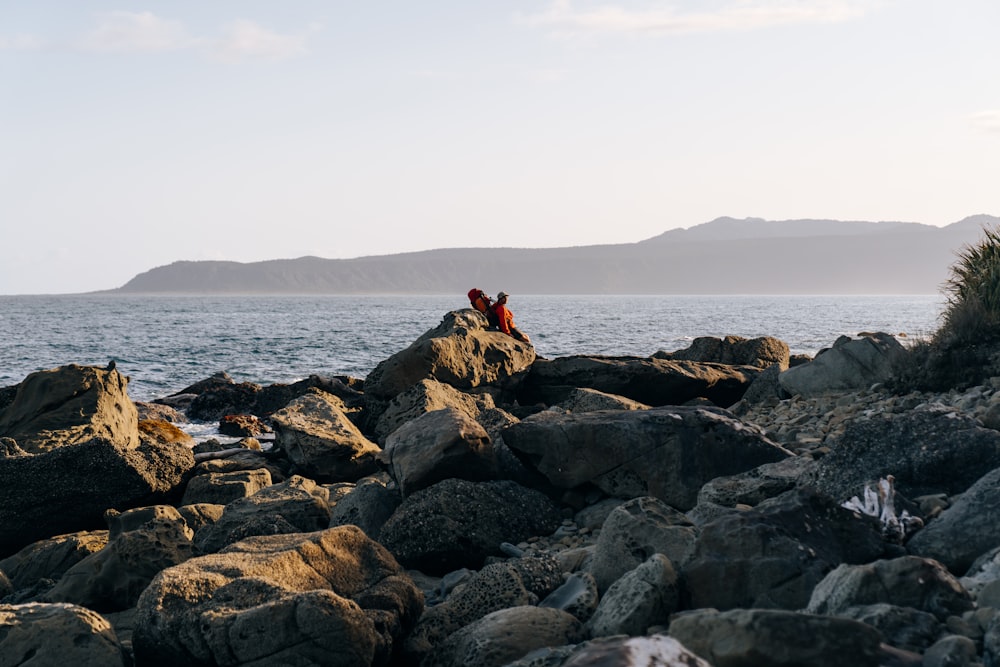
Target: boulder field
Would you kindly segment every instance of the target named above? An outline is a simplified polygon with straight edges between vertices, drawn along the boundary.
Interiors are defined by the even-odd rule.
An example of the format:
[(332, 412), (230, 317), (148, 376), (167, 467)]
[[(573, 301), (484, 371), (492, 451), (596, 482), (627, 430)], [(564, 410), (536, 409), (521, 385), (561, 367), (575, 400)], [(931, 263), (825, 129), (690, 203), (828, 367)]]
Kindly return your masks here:
[[(135, 404), (127, 394), (128, 379), (114, 369), (69, 365), (32, 374), (0, 395), (0, 665), (166, 666), (637, 667), (641, 666), (954, 667), (1000, 665), (1000, 378), (960, 392), (900, 394), (885, 389), (904, 348), (887, 333), (840, 338), (814, 358), (791, 358), (784, 342), (771, 338), (697, 338), (689, 348), (641, 357), (537, 357), (532, 347), (490, 329), (478, 312), (461, 309), (375, 368), (366, 379), (314, 375), (296, 384), (260, 386), (218, 374), (150, 404)], [(217, 421), (233, 443), (193, 442), (182, 432), (187, 419)]]

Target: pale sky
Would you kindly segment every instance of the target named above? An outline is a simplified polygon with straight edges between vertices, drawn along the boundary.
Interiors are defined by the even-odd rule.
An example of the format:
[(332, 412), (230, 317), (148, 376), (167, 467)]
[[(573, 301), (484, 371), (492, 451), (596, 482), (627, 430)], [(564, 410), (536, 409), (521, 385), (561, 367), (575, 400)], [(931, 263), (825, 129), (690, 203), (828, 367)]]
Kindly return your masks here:
[(635, 242), (677, 227), (689, 227), (721, 216), (911, 221), (943, 226), (979, 212), (1000, 216), (1000, 3), (995, 0), (522, 0), (502, 1), (176, 0), (164, 1), (2, 0), (0, 9), (0, 294), (66, 293), (115, 288), (144, 270), (179, 260), (223, 259), (245, 262), (310, 255), (339, 258), (458, 246), (542, 247)]

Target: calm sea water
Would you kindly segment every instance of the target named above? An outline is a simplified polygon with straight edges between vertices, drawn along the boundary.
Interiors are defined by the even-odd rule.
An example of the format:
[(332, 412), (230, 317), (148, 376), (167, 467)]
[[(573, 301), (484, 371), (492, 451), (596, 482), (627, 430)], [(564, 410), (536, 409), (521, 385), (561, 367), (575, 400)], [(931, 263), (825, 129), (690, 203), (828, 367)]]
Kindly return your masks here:
[[(465, 294), (452, 296), (393, 297), (379, 296), (274, 297), (58, 296), (0, 296), (0, 387), (15, 384), (32, 372), (70, 363), (103, 365), (114, 358), (120, 371), (131, 377), (129, 392), (134, 400), (147, 400), (173, 393), (216, 372), (227, 371), (235, 380), (261, 383), (292, 382), (312, 374), (365, 376), (382, 360), (409, 345), (417, 337), (440, 322), (445, 312), (468, 306)], [(814, 354), (843, 334), (854, 335), (862, 331), (884, 331), (914, 338), (930, 335), (937, 327), (944, 300), (939, 296), (514, 296), (509, 304), (518, 326), (530, 335), (539, 355), (550, 358), (574, 354), (641, 355), (685, 348), (697, 336), (774, 336), (786, 342), (794, 353)]]

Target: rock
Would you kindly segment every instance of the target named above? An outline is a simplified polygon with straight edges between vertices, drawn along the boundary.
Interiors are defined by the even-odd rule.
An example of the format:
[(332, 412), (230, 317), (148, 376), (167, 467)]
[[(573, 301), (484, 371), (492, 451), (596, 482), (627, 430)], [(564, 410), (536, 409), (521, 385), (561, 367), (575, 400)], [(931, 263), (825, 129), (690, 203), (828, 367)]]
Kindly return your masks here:
[(450, 408), (456, 409), (473, 419), (478, 419), (482, 412), (496, 408), (494, 401), (489, 394), (473, 396), (432, 378), (425, 378), (403, 391), (391, 400), (377, 421), (374, 430), (379, 442), (384, 444), (388, 436), (405, 424), (427, 413)]
[(45, 453), (64, 446), (77, 445), (100, 439), (123, 449), (135, 449), (139, 444), (137, 411), (127, 393), (128, 379), (114, 370), (72, 364), (51, 370), (39, 371), (28, 375), (20, 384), (14, 401), (0, 416), (0, 436), (14, 438), (21, 448), (30, 453)]
[(806, 606), (815, 587), (833, 568), (842, 563), (866, 563), (883, 556), (887, 545), (882, 539), (878, 522), (871, 517), (855, 515), (824, 496), (805, 490), (795, 490), (765, 501), (752, 510), (727, 514), (702, 527), (691, 560), (682, 569), (682, 577), (691, 608), (712, 607), (723, 610), (741, 607), (800, 609)]
[(175, 424), (188, 422), (187, 417), (182, 413), (176, 409), (167, 405), (157, 403), (137, 402), (133, 402), (136, 407), (139, 421), (163, 421)]
[(703, 485), (698, 494), (698, 504), (711, 503), (725, 507), (734, 507), (739, 504), (753, 506), (768, 499), (795, 488), (801, 479), (816, 467), (817, 462), (806, 456), (794, 456), (772, 463), (767, 463), (742, 473), (734, 475), (716, 477)]
[(599, 391), (595, 389), (574, 387), (569, 392), (567, 397), (559, 402), (556, 406), (569, 412), (590, 412), (602, 410), (648, 410), (650, 406), (628, 398)]
[(177, 509), (189, 527), (196, 533), (205, 526), (215, 523), (222, 516), (225, 506), (216, 504), (200, 504), (186, 505), (182, 506)]
[(344, 414), (351, 414), (363, 404), (363, 394), (345, 382), (348, 378), (313, 375), (292, 384), (277, 383), (265, 386), (257, 393), (254, 404), (254, 414), (260, 416), (267, 416), (285, 407), (294, 400), (310, 392), (311, 389), (317, 389), (327, 394), (334, 395), (342, 401)]
[(376, 540), (380, 539), (382, 527), (392, 514), (400, 505), (402, 498), (398, 490), (387, 488), (385, 484), (372, 478), (365, 478), (360, 481), (331, 507), (330, 527), (349, 524), (359, 527), (371, 538)]
[(561, 581), (561, 574), (553, 559), (529, 558), (515, 558), (508, 561), (490, 564), (473, 574), (440, 604), (427, 608), (405, 641), (403, 651), (407, 661), (414, 664), (423, 664), (427, 655), (454, 633), (495, 611), (525, 605), (533, 605), (556, 588)]
[(908, 607), (882, 603), (848, 607), (834, 615), (844, 618), (848, 618), (862, 622), (878, 630), (884, 636), (884, 641), (894, 647), (908, 651), (922, 653), (940, 637), (944, 630), (944, 624), (931, 613)]
[(664, 635), (654, 635), (646, 637), (605, 637), (569, 646), (539, 649), (516, 661), (509, 663), (506, 667), (713, 667), (688, 650), (679, 641)]
[[(749, 405), (768, 404), (778, 400), (789, 398), (789, 394), (780, 386), (780, 375), (788, 367), (775, 363), (765, 369), (755, 377), (741, 398), (741, 402)], [(735, 413), (740, 414), (736, 406), (729, 406)]]
[(190, 450), (180, 445), (141, 446), (136, 449), (125, 449), (104, 441), (95, 440), (88, 443), (58, 448), (50, 452), (33, 456), (0, 459), (0, 556), (9, 554), (34, 541), (66, 533), (103, 527), (105, 509), (112, 508), (123, 510), (173, 499), (194, 463)]
[(199, 553), (214, 553), (235, 542), (254, 535), (272, 535), (296, 532), (314, 532), (328, 527), (330, 518), (328, 490), (312, 481), (298, 476), (294, 476), (286, 482), (270, 486), (248, 497), (235, 500), (227, 505), (218, 520), (205, 526), (196, 532), (194, 542)]
[(167, 444), (175, 444), (191, 448), (195, 443), (194, 438), (170, 422), (159, 420), (139, 420), (138, 429), (141, 442), (152, 445)]
[(708, 337), (699, 337), (694, 339), (688, 348), (670, 353), (657, 353), (654, 357), (661, 358), (715, 363), (739, 366), (746, 365), (764, 369), (775, 364), (787, 369), (789, 362), (789, 349), (787, 344), (777, 338), (769, 337), (761, 337), (750, 339), (738, 336), (725, 336), (724, 338)]
[(849, 421), (842, 436), (831, 443), (832, 451), (821, 459), (814, 474), (803, 480), (803, 484), (814, 485), (835, 499), (846, 500), (861, 493), (865, 484), (890, 475), (894, 476), (896, 490), (908, 498), (945, 491), (950, 494), (961, 493), (988, 472), (1000, 466), (1000, 432), (981, 427), (974, 419), (951, 410), (931, 406), (895, 414), (883, 414)]
[(476, 621), (455, 633), (428, 655), (420, 667), (501, 667), (537, 648), (580, 642), (584, 637), (583, 625), (570, 614), (556, 609), (531, 606), (519, 606), (496, 611)]
[(910, 553), (934, 559), (941, 562), (950, 570), (959, 575), (964, 574), (977, 558), (1000, 545), (1000, 466), (985, 475), (955, 500), (953, 504), (915, 534), (906, 545)]
[(847, 619), (775, 610), (753, 609), (740, 609), (722, 612), (712, 609), (702, 609), (674, 615), (668, 633), (686, 647), (716, 667), (743, 667), (749, 665), (765, 665), (772, 667), (878, 667), (881, 636), (877, 630), (860, 622)]
[(948, 635), (940, 639), (925, 651), (923, 661), (923, 667), (971, 667), (979, 661), (975, 642), (967, 637), (956, 635)]
[(488, 435), (481, 425), (465, 413), (455, 408), (445, 408), (424, 414), (398, 428), (388, 438), (384, 449), (379, 455), (379, 460), (387, 465), (403, 496), (449, 478), (459, 478), (475, 481), (496, 479), (498, 471), (496, 458)]
[(234, 383), (230, 377), (230, 382), (209, 383), (201, 391), (184, 393), (197, 393), (197, 395), (187, 408), (186, 412), (191, 419), (212, 422), (219, 421), (223, 416), (231, 414), (253, 414), (255, 409), (258, 394), (262, 388), (259, 384), (247, 382)]
[(587, 622), (593, 615), (598, 605), (599, 599), (599, 592), (593, 576), (586, 572), (576, 572), (566, 578), (564, 582), (541, 601), (537, 606), (556, 608), (571, 614), (583, 623)]
[(874, 333), (854, 339), (842, 335), (830, 348), (816, 355), (811, 362), (792, 367), (780, 374), (779, 380), (781, 387), (791, 395), (812, 396), (833, 392), (864, 389), (876, 383), (887, 381), (894, 376), (896, 365), (906, 357), (906, 350), (892, 335), (884, 333)]
[(626, 634), (632, 636), (646, 635), (650, 627), (667, 624), (671, 615), (679, 608), (678, 576), (669, 559), (661, 553), (655, 553), (648, 559), (613, 583), (601, 599), (596, 611), (587, 626), (592, 637)]
[(609, 515), (602, 528), (589, 563), (584, 569), (593, 575), (599, 591), (603, 593), (620, 577), (637, 567), (657, 553), (663, 554), (677, 567), (683, 567), (693, 554), (698, 533), (685, 516), (655, 498), (644, 497), (631, 500), (614, 509)]
[(220, 553), (197, 557), (161, 572), (139, 598), (133, 641), (137, 664), (155, 667), (178, 665), (221, 665), (332, 664), (362, 667), (387, 665), (395, 644), (407, 633), (422, 611), (422, 594), (385, 549), (351, 525), (311, 533), (254, 537), (232, 545)]
[(127, 659), (110, 624), (98, 613), (80, 606), (65, 604), (0, 605), (0, 665), (65, 665), (75, 667), (124, 667), (131, 664)]
[(67, 571), (47, 595), (47, 601), (74, 603), (99, 612), (120, 611), (135, 606), (140, 594), (160, 571), (189, 559), (193, 552), (193, 532), (175, 508), (163, 505), (132, 510), (114, 518), (118, 525), (129, 525), (129, 514), (139, 515), (143, 523), (123, 531), (114, 531), (105, 548), (84, 558)]
[[(223, 458), (205, 460), (198, 463), (193, 472), (194, 476), (215, 473), (227, 473), (265, 469), (270, 474), (272, 483), (285, 482), (289, 476), (287, 461), (281, 460), (257, 450), (245, 449), (247, 450), (229, 454)], [(246, 439), (237, 444), (243, 446), (248, 445), (254, 439)]]
[(355, 481), (378, 470), (376, 456), (381, 450), (376, 444), (369, 441), (341, 410), (342, 401), (334, 396), (313, 390), (272, 415), (272, 422), (276, 433), (275, 446), (285, 451), (299, 473), (321, 481)]
[(536, 403), (554, 404), (564, 400), (572, 388), (589, 388), (610, 394), (619, 395), (650, 406), (680, 405), (697, 398), (705, 398), (717, 405), (731, 405), (740, 399), (752, 380), (761, 371), (754, 367), (634, 357), (568, 356), (549, 360), (536, 360), (518, 393), (519, 402), (524, 405)]
[(101, 550), (108, 544), (108, 530), (86, 531), (57, 536), (32, 543), (11, 556), (0, 561), (0, 570), (9, 577), (15, 590), (34, 587), (42, 580), (56, 581), (68, 570), (82, 559)]
[(974, 608), (971, 597), (961, 584), (936, 561), (914, 556), (904, 556), (865, 564), (841, 564), (816, 585), (808, 604), (807, 611), (820, 614), (839, 614), (849, 607), (883, 603), (903, 607), (908, 607), (934, 614), (941, 622), (951, 615), (959, 615)]
[(741, 422), (723, 409), (700, 407), (665, 407), (641, 411), (607, 411), (562, 415), (549, 412), (540, 413), (511, 426), (504, 433), (504, 443), (540, 472), (557, 488), (568, 489), (590, 482), (609, 495), (624, 498), (653, 496), (682, 511), (694, 507), (699, 489), (708, 481), (722, 475), (730, 475), (787, 457), (791, 454), (766, 438), (759, 429)]
[(260, 490), (272, 485), (271, 475), (267, 469), (262, 468), (255, 470), (199, 474), (192, 477), (186, 487), (181, 505), (206, 504), (214, 504), (225, 505), (232, 501), (250, 496)]
[(381, 541), (404, 566), (438, 576), (463, 567), (479, 570), (487, 556), (500, 554), (500, 544), (504, 542), (517, 543), (533, 536), (550, 534), (560, 525), (561, 515), (557, 507), (543, 494), (509, 481), (492, 481), (476, 483), (458, 479), (448, 479), (407, 497), (382, 528)]
[(447, 313), (437, 327), (426, 332), (408, 347), (380, 363), (365, 379), (364, 389), (366, 404), (373, 420), (377, 420), (385, 408), (386, 403), (423, 379), (431, 378), (463, 391), (487, 387), (496, 391), (510, 391), (518, 384), (535, 359), (535, 352), (531, 346), (499, 332), (487, 331), (485, 318), (474, 310), (466, 309)]
[(272, 433), (272, 429), (268, 426), (258, 417), (254, 415), (240, 414), (229, 414), (222, 417), (219, 423), (219, 434), (234, 437), (251, 437), (255, 438), (268, 433)]

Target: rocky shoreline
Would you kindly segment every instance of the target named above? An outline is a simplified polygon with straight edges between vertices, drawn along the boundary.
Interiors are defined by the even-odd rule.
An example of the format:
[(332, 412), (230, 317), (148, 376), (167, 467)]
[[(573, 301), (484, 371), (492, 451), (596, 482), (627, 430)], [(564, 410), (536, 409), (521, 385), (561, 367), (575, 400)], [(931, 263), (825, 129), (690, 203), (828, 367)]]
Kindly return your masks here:
[[(127, 397), (128, 380), (113, 369), (71, 365), (33, 374), (0, 392), (0, 665), (350, 665), (576, 667), (586, 665), (991, 666), (1000, 659), (1000, 379), (961, 391), (898, 393), (887, 388), (904, 349), (894, 337), (879, 333), (839, 339), (814, 358), (792, 358), (780, 339), (698, 338), (689, 348), (642, 357), (536, 358), (533, 348), (487, 328), (481, 314), (466, 309), (446, 314), (441, 323), (360, 378), (314, 376), (293, 385), (254, 386), (218, 374), (168, 397), (137, 405)], [(194, 442), (182, 429), (186, 418), (215, 421), (236, 443)]]

